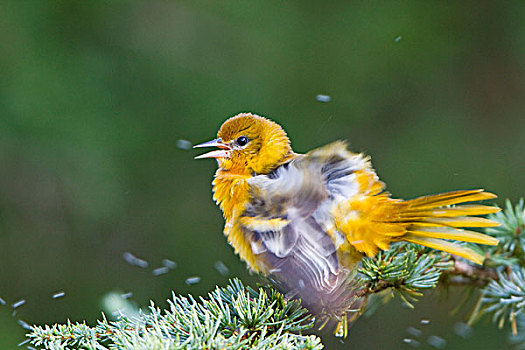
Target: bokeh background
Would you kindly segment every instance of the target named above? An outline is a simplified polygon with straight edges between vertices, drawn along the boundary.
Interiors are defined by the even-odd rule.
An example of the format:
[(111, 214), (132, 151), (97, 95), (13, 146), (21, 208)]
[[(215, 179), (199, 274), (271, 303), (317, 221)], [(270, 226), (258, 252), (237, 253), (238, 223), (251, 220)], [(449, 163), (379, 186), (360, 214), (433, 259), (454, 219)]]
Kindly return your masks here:
[[(111, 291), (132, 292), (136, 305), (145, 307), (151, 298), (163, 307), (171, 292), (201, 295), (235, 275), (253, 286), (259, 279), (249, 274), (222, 237), (223, 218), (211, 199), (211, 181), (216, 165), (212, 160), (192, 160), (198, 152), (177, 147), (184, 139), (196, 144), (213, 138), (223, 120), (241, 111), (253, 111), (279, 121), (292, 137), (294, 149), (300, 153), (337, 139), (347, 139), (354, 150), (369, 153), (378, 172), (395, 196), (407, 198), (446, 190), (482, 187), (499, 194), (498, 205), (525, 195), (525, 2), (519, 1), (426, 2), (214, 1), (87, 2), (49, 1), (2, 1), (0, 10), (0, 295), (8, 304), (0, 307), (0, 349), (9, 349), (24, 340), (24, 331), (17, 322), (46, 323), (86, 320), (91, 323), (100, 317), (102, 297)], [(462, 295), (454, 289), (440, 293), (428, 293), (413, 311), (403, 308), (399, 299), (356, 323), (344, 345), (323, 333), (327, 349), (411, 348), (402, 341), (413, 334), (407, 327), (421, 329), (420, 348), (429, 348), (428, 337), (434, 335), (447, 339), (447, 349), (507, 349), (507, 329), (499, 331), (489, 321), (478, 323), (467, 340), (454, 333), (454, 324), (465, 319), (469, 307), (451, 316)], [(177, 268), (158, 277), (152, 273), (166, 258), (177, 262)], [(149, 262), (148, 268), (133, 267), (122, 258), (126, 251)], [(222, 275), (213, 267), (218, 260), (229, 268), (229, 276)], [(184, 283), (192, 275), (202, 279), (195, 286)], [(27, 302), (13, 313), (11, 305), (21, 299)], [(330, 102), (318, 102), (316, 95), (330, 95)], [(58, 290), (66, 293), (62, 298), (51, 298)]]

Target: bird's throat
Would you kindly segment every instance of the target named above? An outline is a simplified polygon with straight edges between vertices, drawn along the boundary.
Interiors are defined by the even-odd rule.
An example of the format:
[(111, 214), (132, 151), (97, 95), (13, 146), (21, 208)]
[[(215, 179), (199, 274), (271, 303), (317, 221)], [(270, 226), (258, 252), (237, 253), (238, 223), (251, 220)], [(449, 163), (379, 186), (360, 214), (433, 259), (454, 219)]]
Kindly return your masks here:
[(249, 189), (247, 181), (251, 176), (251, 174), (241, 174), (223, 170), (218, 168), (213, 181), (213, 198), (217, 203), (223, 212), (224, 217), (227, 221), (233, 219), (234, 216), (241, 213), (249, 198)]

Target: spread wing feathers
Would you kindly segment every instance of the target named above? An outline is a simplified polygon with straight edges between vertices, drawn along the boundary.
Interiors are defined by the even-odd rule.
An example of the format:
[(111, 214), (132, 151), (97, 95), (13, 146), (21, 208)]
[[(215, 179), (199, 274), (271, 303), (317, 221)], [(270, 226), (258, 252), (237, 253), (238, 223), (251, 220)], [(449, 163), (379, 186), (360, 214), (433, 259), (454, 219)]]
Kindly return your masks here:
[(368, 166), (368, 160), (359, 155), (354, 155), (347, 151), (344, 143), (338, 142), (297, 157), (289, 162), (280, 166), (268, 175), (258, 175), (249, 179), (250, 199), (239, 219), (240, 224), (260, 265), (260, 270), (296, 297), (300, 297), (305, 305), (315, 312), (325, 308), (334, 308), (335, 304), (348, 306), (351, 291), (348, 287), (349, 276), (356, 270), (340, 266), (336, 246), (331, 235), (327, 233), (327, 227), (331, 226), (329, 208), (335, 198), (347, 198), (357, 194), (358, 186), (355, 180), (355, 171)]
[(467, 227), (486, 227), (497, 226), (497, 222), (470, 215), (483, 215), (498, 212), (500, 208), (474, 204), (461, 204), (467, 202), (496, 198), (496, 196), (481, 189), (473, 190), (457, 191), (434, 195), (425, 196), (405, 201), (392, 199), (387, 195), (381, 194), (370, 197), (356, 197), (337, 207), (334, 212), (335, 217), (339, 218), (337, 225), (346, 235), (349, 241), (359, 250), (370, 256), (375, 255), (378, 249), (386, 249), (391, 241), (403, 240), (458, 255), (479, 264), (483, 263), (483, 256), (468, 248), (444, 239), (490, 245), (497, 245), (499, 240), (481, 233), (460, 228)]

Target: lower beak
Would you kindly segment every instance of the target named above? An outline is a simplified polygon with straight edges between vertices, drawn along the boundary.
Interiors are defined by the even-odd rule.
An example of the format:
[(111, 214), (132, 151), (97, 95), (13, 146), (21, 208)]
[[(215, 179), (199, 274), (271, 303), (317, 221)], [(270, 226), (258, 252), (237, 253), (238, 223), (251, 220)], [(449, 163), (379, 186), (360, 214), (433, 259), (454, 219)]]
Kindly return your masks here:
[(214, 147), (222, 148), (219, 150), (215, 150), (195, 157), (194, 159), (213, 158), (228, 158), (230, 154), (229, 155), (230, 148), (228, 145), (224, 144), (220, 138), (213, 140), (196, 145), (192, 148)]

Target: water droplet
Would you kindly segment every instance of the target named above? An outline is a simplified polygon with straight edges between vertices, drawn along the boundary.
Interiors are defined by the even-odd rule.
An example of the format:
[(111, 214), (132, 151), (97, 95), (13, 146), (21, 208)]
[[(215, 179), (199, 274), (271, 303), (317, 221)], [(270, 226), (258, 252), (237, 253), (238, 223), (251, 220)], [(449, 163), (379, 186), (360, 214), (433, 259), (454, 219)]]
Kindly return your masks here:
[(128, 293), (124, 293), (119, 296), (124, 299), (128, 299), (132, 297), (133, 295), (133, 293), (131, 292), (126, 292)]
[(433, 335), (427, 338), (427, 343), (433, 347), (439, 349), (441, 349), (445, 347), (446, 345), (446, 340), (441, 337)]
[(0, 296), (0, 305), (6, 305), (6, 301), (2, 298)]
[(417, 337), (421, 336), (422, 332), (421, 330), (414, 327), (408, 327), (406, 331), (411, 335), (415, 337)]
[(16, 309), (17, 308), (25, 304), (26, 302), (26, 300), (24, 299), (22, 299), (18, 301), (13, 304), (12, 303), (12, 307)]
[(53, 294), (52, 297), (54, 299), (60, 298), (65, 296), (65, 292), (64, 291), (60, 291), (58, 292)]
[(419, 347), (420, 343), (419, 341), (409, 338), (404, 338), (403, 341), (405, 344), (408, 344), (413, 347)]
[(318, 94), (316, 97), (316, 99), (319, 103), (320, 102), (326, 103), (331, 101), (331, 96), (322, 94)]
[(175, 269), (177, 267), (177, 263), (169, 259), (163, 259), (162, 262), (162, 264), (166, 267), (170, 269)]
[(229, 270), (225, 264), (221, 261), (216, 261), (214, 265), (215, 268), (221, 275), (226, 276), (229, 274)]
[(193, 285), (199, 283), (201, 279), (199, 276), (194, 276), (192, 277), (188, 277), (185, 282), (188, 285)]
[(148, 263), (148, 262), (133, 255), (132, 253), (128, 252), (124, 252), (123, 254), (123, 258), (127, 263), (131, 265), (136, 266), (143, 268), (147, 268), (149, 264)]
[(166, 274), (169, 272), (169, 268), (165, 266), (161, 267), (160, 267), (153, 270), (153, 275), (157, 276), (161, 275)]
[(180, 139), (176, 141), (176, 147), (182, 150), (187, 150), (191, 149), (193, 145), (192, 144), (190, 141), (182, 139)]
[(32, 329), (30, 325), (26, 322), (20, 319), (17, 321), (19, 325), (23, 328), (27, 330), (31, 330)]
[(398, 36), (393, 40), (397, 43), (400, 42), (402, 40), (402, 36), (400, 35)]
[(454, 333), (459, 336), (463, 338), (467, 338), (471, 336), (472, 334), (472, 327), (467, 324), (463, 322), (458, 322), (454, 324)]
[(133, 264), (136, 258), (132, 253), (128, 252), (124, 252), (122, 256), (124, 260), (130, 264)]
[(430, 320), (426, 319), (422, 319), (420, 322), (420, 324), (425, 325), (426, 325), (430, 324)]
[(30, 342), (31, 340), (32, 339), (28, 339), (18, 344), (17, 346), (20, 347)]

